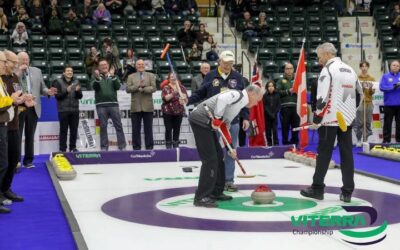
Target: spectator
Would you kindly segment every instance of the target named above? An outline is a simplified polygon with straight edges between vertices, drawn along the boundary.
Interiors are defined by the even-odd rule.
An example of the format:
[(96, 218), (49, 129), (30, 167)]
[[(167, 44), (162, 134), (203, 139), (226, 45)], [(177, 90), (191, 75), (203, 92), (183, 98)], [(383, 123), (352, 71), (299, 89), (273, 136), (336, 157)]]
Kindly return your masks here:
[(123, 12), (125, 16), (128, 15), (134, 15), (136, 13), (135, 8), (136, 4), (136, 0), (127, 0), (127, 4), (123, 11)]
[(146, 149), (149, 150), (153, 149), (154, 145), (153, 136), (153, 116), (154, 108), (152, 95), (156, 90), (156, 78), (154, 74), (145, 71), (145, 65), (144, 60), (140, 59), (136, 61), (136, 73), (132, 74), (128, 77), (126, 92), (131, 94), (131, 108), (132, 130), (132, 142), (133, 150), (141, 150), (141, 127), (142, 119), (144, 124), (145, 144)]
[(122, 14), (126, 4), (126, 0), (105, 0), (104, 2), (106, 7), (110, 12), (112, 14)]
[(146, 15), (152, 15), (152, 0), (137, 0), (136, 9), (137, 12), (139, 16)]
[(395, 5), (394, 3), (394, 8), (390, 15), (391, 27), (392, 27), (393, 35), (396, 39), (400, 32), (400, 3), (396, 3)]
[(260, 8), (261, 1), (259, 0), (248, 0), (247, 2), (246, 9), (249, 13), (250, 11), (251, 16), (256, 16), (258, 15), (260, 11), (260, 10), (259, 6)]
[(86, 57), (85, 61), (87, 74), (91, 77), (95, 69), (96, 70), (98, 67), (98, 62), (100, 58), (100, 52), (97, 51), (96, 47), (91, 47)]
[(79, 11), (79, 15), (78, 15), (81, 21), (81, 23), (88, 24), (92, 24), (93, 22), (93, 8), (91, 4), (91, 0), (84, 0), (84, 1), (83, 5), (80, 6)]
[(16, 27), (13, 32), (11, 36), (12, 43), (14, 47), (27, 47), (29, 36), (28, 38), (28, 33), (27, 33), (25, 24), (21, 22), (17, 22)]
[(232, 0), (231, 3), (231, 12), (229, 18), (230, 26), (233, 27), (235, 26), (235, 21), (239, 19), (242, 15), (243, 17), (243, 11), (245, 8), (246, 4), (244, 0)]
[(197, 44), (198, 43), (193, 43), (192, 47), (189, 52), (188, 55), (188, 56), (187, 60), (190, 61), (197, 61), (201, 59), (201, 51), (198, 49)]
[(180, 15), (181, 11), (181, 0), (166, 0), (165, 3), (165, 8), (166, 12), (170, 15)]
[(11, 3), (12, 5), (11, 1), (5, 0), (0, 0), (0, 8), (3, 8), (4, 12), (7, 16), (11, 16)]
[(264, 12), (260, 12), (259, 15), (259, 19), (257, 23), (256, 22), (256, 27), (257, 35), (260, 37), (266, 37), (270, 35), (270, 27), (269, 27), (267, 22), (266, 21), (266, 13)]
[(56, 0), (51, 0), (50, 3), (50, 5), (45, 8), (45, 22), (47, 26), (48, 24), (48, 22), (53, 18), (54, 20), (54, 16), (57, 16), (58, 20), (62, 20), (62, 10), (60, 6), (58, 5), (58, 1)]
[(24, 23), (27, 28), (31, 27), (32, 23), (31, 24), (31, 20), (24, 7), (20, 7), (18, 10), (18, 15), (14, 16), (13, 21), (13, 23), (22, 22)]
[[(200, 89), (192, 93), (192, 94), (188, 100), (188, 104), (194, 104), (229, 89), (234, 89), (242, 91), (244, 88), (244, 77), (237, 71), (233, 70), (233, 65), (235, 60), (235, 56), (233, 52), (227, 50), (220, 53), (219, 58), (219, 68), (210, 71), (205, 77)], [(241, 116), (244, 117), (243, 125), (240, 129), (239, 122), (239, 115), (234, 118), (229, 129), (230, 133), (232, 136), (232, 142), (233, 148), (237, 148), (239, 131), (241, 128), (246, 131), (249, 127), (248, 114), (248, 109), (243, 108), (241, 112)], [(234, 192), (238, 191), (238, 189), (234, 184), (234, 175), (235, 163), (234, 158), (225, 156), (225, 180), (226, 182), (225, 191)]]
[(127, 55), (126, 56), (123, 60), (123, 66), (122, 64), (123, 70), (123, 74), (122, 81), (125, 82), (130, 74), (131, 74), (136, 72), (135, 63), (137, 60), (133, 49), (131, 48), (130, 47), (127, 51)]
[[(163, 113), (163, 117), (165, 128), (165, 138), (166, 148), (174, 147), (175, 148), (179, 147), (179, 142), (180, 129), (183, 117), (185, 110), (184, 106), (181, 104), (180, 99), (183, 98), (183, 99), (187, 97), (187, 93), (185, 87), (179, 83), (174, 74), (170, 72), (168, 75), (168, 83), (162, 89), (162, 95), (161, 93), (163, 104), (162, 102), (161, 108)], [(181, 97), (179, 94), (179, 89), (184, 96)]]
[(8, 20), (6, 14), (4, 12), (3, 8), (0, 7), (0, 34), (7, 34), (8, 32)]
[(21, 0), (15, 0), (12, 8), (11, 9), (11, 18), (15, 18), (14, 17), (19, 15), (19, 11), (18, 13), (19, 8), (24, 7), (24, 2)]
[(200, 68), (200, 73), (194, 77), (192, 78), (191, 89), (192, 93), (199, 89), (201, 86), (203, 82), (204, 78), (208, 73), (210, 70), (210, 64), (206, 62), (202, 62)]
[(164, 6), (165, 3), (164, 0), (153, 0), (151, 1), (152, 7), (152, 14), (155, 15), (161, 15), (165, 13)]
[(237, 30), (241, 32), (243, 32), (243, 40), (247, 41), (248, 39), (249, 38), (257, 36), (257, 34), (255, 30), (256, 29), (256, 25), (254, 23), (250, 14), (250, 12), (246, 11), (243, 15), (244, 19), (241, 20), (238, 25)]
[(192, 31), (192, 25), (190, 21), (189, 20), (185, 20), (187, 21), (184, 21), (184, 25), (177, 33), (177, 37), (179, 41), (183, 48), (192, 48), (194, 43), (196, 42), (196, 35), (194, 31)]
[(275, 84), (273, 80), (269, 80), (266, 84), (266, 91), (263, 97), (265, 127), (267, 142), (267, 146), (274, 146), (279, 145), (278, 131), (277, 126), (277, 121), (278, 113), (280, 109), (280, 96), (276, 89)]
[(57, 88), (57, 93), (55, 96), (57, 103), (58, 114), (60, 123), (59, 137), (59, 149), (62, 153), (67, 151), (67, 144), (68, 128), (70, 133), (69, 136), (69, 148), (70, 152), (77, 152), (76, 143), (78, 131), (79, 119), (79, 100), (83, 97), (80, 84), (78, 80), (74, 78), (72, 66), (65, 65), (64, 69), (63, 76), (55, 80), (53, 84), (54, 87)]
[(30, 8), (30, 15), (32, 18), (32, 23), (37, 24), (43, 24), (44, 11), (42, 5), (41, 0), (33, 0), (32, 5)]
[[(356, 147), (361, 147), (362, 143), (361, 142), (361, 138), (362, 136), (366, 142), (369, 136), (372, 135), (371, 124), (373, 108), (372, 99), (372, 95), (376, 92), (373, 88), (372, 82), (374, 82), (375, 78), (369, 75), (368, 71), (370, 64), (366, 61), (360, 63), (361, 74), (358, 77), (362, 87), (363, 91), (363, 102), (358, 106), (354, 126), (354, 130), (356, 135), (357, 141)], [(366, 120), (364, 124), (364, 119)], [(363, 129), (365, 125), (365, 130)], [(365, 112), (365, 119), (364, 117)]]
[(19, 113), (19, 127), (20, 135), (25, 134), (25, 144), (23, 164), (26, 168), (33, 168), (34, 152), (34, 137), (38, 120), (41, 116), (41, 101), (40, 96), (42, 95), (51, 96), (57, 93), (57, 89), (53, 88), (47, 88), (44, 82), (42, 73), (40, 69), (35, 67), (31, 67), (29, 55), (25, 52), (20, 52), (18, 55), (18, 69), (17, 74), (22, 87), (23, 93), (30, 94), (37, 99), (34, 106), (26, 108)]
[(113, 68), (115, 72), (119, 77), (122, 76), (122, 68), (121, 63), (119, 57), (119, 51), (117, 47), (113, 42), (112, 39), (107, 37), (108, 38), (104, 38), (101, 51), (101, 57), (106, 59), (108, 62), (111, 68)]
[(181, 15), (186, 16), (190, 15), (193, 16), (200, 17), (200, 12), (199, 14), (198, 7), (196, 1), (197, 0), (181, 0)]
[(47, 34), (50, 35), (62, 35), (63, 33), (63, 31), (62, 22), (57, 13), (56, 9), (53, 9), (51, 14), (52, 14), (49, 20), (48, 19), (47, 30)]
[(111, 26), (112, 21), (110, 12), (106, 9), (103, 3), (100, 3), (96, 9), (93, 14), (93, 23), (96, 24)]
[[(0, 73), (2, 82), (9, 95), (15, 99), (12, 107), (13, 111), (13, 116), (7, 124), (8, 132), (7, 131), (8, 151), (8, 168), (3, 176), (0, 169), (0, 206), (2, 202), (2, 196), (14, 202), (20, 202), (24, 201), (24, 198), (18, 195), (11, 190), (13, 179), (20, 155), (20, 140), (18, 120), (18, 109), (19, 105), (28, 105), (22, 102), (25, 102), (26, 95), (21, 95), (21, 86), (18, 79), (18, 76), (14, 73), (18, 62), (17, 55), (10, 51), (6, 50), (4, 53), (7, 60), (6, 65), (5, 74)], [(15, 96), (19, 96), (16, 99)]]
[(70, 8), (67, 15), (68, 16), (64, 24), (64, 33), (67, 35), (76, 35), (79, 33), (80, 21), (77, 16), (74, 9), (72, 8)]
[(105, 59), (99, 59), (99, 65), (98, 70), (94, 70), (93, 90), (94, 88), (95, 94), (96, 110), (99, 118), (100, 124), (100, 146), (102, 151), (108, 151), (109, 147), (108, 134), (107, 130), (108, 124), (108, 120), (111, 119), (114, 127), (116, 131), (118, 148), (120, 150), (124, 150), (126, 147), (126, 142), (121, 120), (120, 112), (117, 95), (117, 91), (121, 85), (119, 79), (114, 75), (115, 69), (111, 67)]
[(395, 118), (396, 129), (395, 136), (395, 140), (398, 144), (400, 141), (400, 71), (400, 65), (399, 60), (393, 60), (390, 64), (390, 71), (382, 76), (380, 83), (380, 90), (384, 92), (384, 114), (383, 137), (383, 143), (391, 143), (392, 126), (393, 118)]
[(214, 42), (213, 36), (209, 35), (211, 36), (208, 36), (207, 41), (204, 42), (202, 48), (203, 46), (202, 55), (202, 60), (215, 61), (216, 61), (219, 59), (218, 55), (216, 51), (216, 47), (217, 43)]
[(201, 45), (200, 47), (201, 51), (203, 49), (202, 46), (205, 41), (207, 41), (208, 38), (210, 34), (206, 31), (204, 22), (199, 25), (199, 31), (196, 32), (196, 40), (199, 45)]
[(293, 90), (293, 86), (294, 68), (291, 63), (287, 63), (284, 67), (284, 73), (283, 78), (278, 80), (277, 85), (277, 90), (280, 95), (281, 99), (281, 109), (280, 114), (282, 130), (282, 142), (284, 145), (291, 144), (298, 144), (298, 132), (291, 132), (291, 140), (288, 139), (290, 130), (296, 127), (299, 127), (300, 119), (296, 111), (297, 95)]

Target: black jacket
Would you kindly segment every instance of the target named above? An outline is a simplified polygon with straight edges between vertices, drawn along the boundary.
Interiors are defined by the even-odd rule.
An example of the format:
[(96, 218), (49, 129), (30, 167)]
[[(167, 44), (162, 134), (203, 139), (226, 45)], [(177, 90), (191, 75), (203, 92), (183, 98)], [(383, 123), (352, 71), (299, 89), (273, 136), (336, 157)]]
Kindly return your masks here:
[[(69, 82), (68, 83), (64, 77), (61, 78), (57, 79), (53, 82), (53, 86), (56, 88), (58, 92), (55, 96), (57, 103), (58, 112), (71, 112), (75, 111), (78, 112), (79, 110), (79, 99), (81, 99), (83, 95), (81, 89), (78, 91), (73, 90), (69, 94), (67, 91), (67, 87), (72, 84), (79, 85), (79, 81), (78, 80), (74, 78)], [(73, 89), (76, 87), (72, 87)]]
[(275, 92), (271, 94), (268, 92), (265, 93), (263, 97), (264, 110), (265, 118), (272, 119), (276, 119), (277, 115), (277, 114), (280, 110), (281, 106), (280, 99), (280, 95), (279, 93), (275, 91)]

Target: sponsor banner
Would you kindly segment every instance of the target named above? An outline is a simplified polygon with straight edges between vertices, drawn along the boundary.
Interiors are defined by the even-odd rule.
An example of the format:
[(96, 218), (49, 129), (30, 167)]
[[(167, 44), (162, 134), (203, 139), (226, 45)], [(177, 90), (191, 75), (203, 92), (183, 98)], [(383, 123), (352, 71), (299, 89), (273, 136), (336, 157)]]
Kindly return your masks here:
[(179, 161), (199, 161), (200, 159), (196, 148), (180, 147), (179, 150)]
[[(361, 47), (361, 43), (342, 43), (341, 46), (342, 49), (360, 49)], [(373, 43), (363, 43), (363, 49), (369, 49), (374, 48), (377, 46)]]
[(288, 145), (286, 146), (262, 147), (241, 147), (237, 148), (237, 152), (239, 160), (240, 159), (269, 159), (284, 158), (284, 153), (290, 149), (293, 148), (293, 145)]
[(163, 150), (153, 150), (131, 151), (118, 151), (96, 152), (69, 153), (64, 153), (65, 157), (69, 160), (72, 165), (81, 164), (102, 164), (125, 163), (135, 163), (158, 162), (172, 162), (177, 161), (177, 156), (176, 149), (165, 149)]

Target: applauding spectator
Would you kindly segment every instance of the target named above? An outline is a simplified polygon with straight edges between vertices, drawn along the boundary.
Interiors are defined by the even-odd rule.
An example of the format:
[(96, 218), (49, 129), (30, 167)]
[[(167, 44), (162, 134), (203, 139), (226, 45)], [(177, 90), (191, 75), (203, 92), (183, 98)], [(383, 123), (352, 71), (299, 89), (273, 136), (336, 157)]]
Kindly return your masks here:
[[(161, 107), (162, 109), (165, 128), (165, 138), (166, 148), (174, 147), (175, 148), (179, 147), (179, 141), (180, 129), (184, 112), (184, 107), (180, 101), (181, 98), (185, 99), (187, 96), (186, 88), (178, 82), (174, 74), (170, 72), (168, 75), (168, 84), (164, 85), (162, 89), (162, 98), (163, 102)], [(183, 93), (181, 97), (179, 92)]]
[(16, 23), (16, 27), (13, 32), (11, 36), (12, 43), (14, 47), (26, 47), (29, 39), (25, 24), (21, 22)]
[(111, 26), (111, 15), (109, 11), (105, 8), (104, 4), (100, 3), (97, 8), (94, 12), (93, 14), (93, 18), (94, 24), (98, 24)]

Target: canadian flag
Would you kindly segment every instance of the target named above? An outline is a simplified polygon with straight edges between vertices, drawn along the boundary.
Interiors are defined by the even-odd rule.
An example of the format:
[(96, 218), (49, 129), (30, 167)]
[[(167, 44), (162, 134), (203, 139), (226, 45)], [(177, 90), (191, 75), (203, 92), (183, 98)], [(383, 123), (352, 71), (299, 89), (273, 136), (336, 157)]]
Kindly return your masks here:
[[(297, 94), (297, 112), (300, 118), (300, 126), (304, 126), (307, 125), (307, 94), (306, 77), (305, 54), (304, 49), (304, 45), (305, 39), (303, 45), (301, 49), (299, 58), (296, 72), (293, 87), (294, 90)], [(304, 149), (308, 144), (308, 130), (300, 130), (300, 149)]]
[[(264, 110), (263, 103), (262, 99), (261, 101), (259, 101), (257, 105), (253, 106), (250, 111), (250, 121), (251, 125), (253, 128), (253, 132), (249, 137), (249, 145), (252, 146), (265, 146), (266, 144), (264, 135), (265, 131)], [(262, 85), (260, 80), (260, 76), (256, 63), (255, 63), (253, 67), (252, 77), (251, 82), (251, 84), (254, 84), (262, 88)]]

